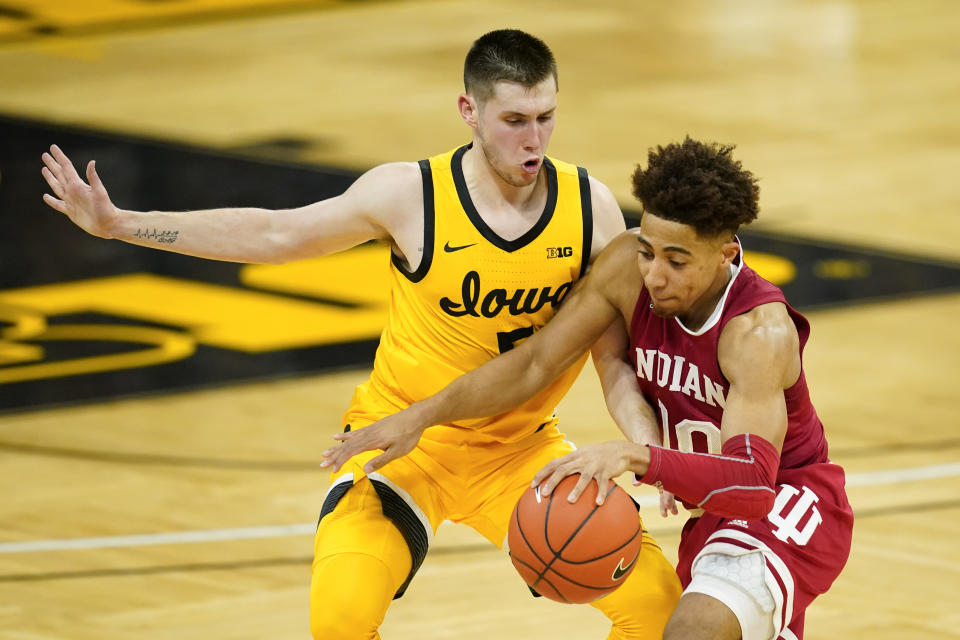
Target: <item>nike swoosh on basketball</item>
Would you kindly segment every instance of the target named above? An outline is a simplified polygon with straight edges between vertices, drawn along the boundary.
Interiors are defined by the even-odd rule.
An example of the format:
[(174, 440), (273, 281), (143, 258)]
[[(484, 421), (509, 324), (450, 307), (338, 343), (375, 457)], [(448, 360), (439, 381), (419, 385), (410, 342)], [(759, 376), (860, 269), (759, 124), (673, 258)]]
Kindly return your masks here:
[(444, 252), (453, 252), (468, 248), (476, 245), (478, 243), (473, 243), (465, 245), (459, 246), (451, 246), (448, 241), (444, 246)]
[(630, 569), (636, 560), (636, 556), (625, 568), (622, 563), (625, 558), (621, 557), (612, 575), (612, 580), (617, 580), (624, 576)]

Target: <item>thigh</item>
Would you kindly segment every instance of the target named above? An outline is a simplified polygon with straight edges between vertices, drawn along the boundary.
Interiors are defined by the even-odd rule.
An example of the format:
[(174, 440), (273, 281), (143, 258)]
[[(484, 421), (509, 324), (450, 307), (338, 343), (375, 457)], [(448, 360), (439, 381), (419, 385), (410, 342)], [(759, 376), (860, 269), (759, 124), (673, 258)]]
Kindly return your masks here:
[(333, 483), (327, 493), (321, 510), (315, 549), (316, 558), (335, 552), (376, 552), (377, 539), (372, 542), (363, 537), (357, 537), (349, 533), (358, 527), (335, 527), (343, 535), (332, 535), (331, 526), (343, 519), (354, 520), (366, 526), (371, 520), (391, 522), (405, 541), (412, 564), (407, 577), (397, 592), (397, 598), (403, 593), (424, 560), (436, 529), (445, 517), (441, 499), (441, 488), (447, 484), (439, 482), (428, 471), (435, 463), (416, 448), (411, 454), (392, 462), (373, 473), (363, 474), (362, 465), (379, 452), (364, 452), (351, 459), (333, 479)]
[(314, 567), (321, 559), (340, 553), (363, 553), (380, 559), (393, 568), (406, 564), (403, 577), (409, 572), (410, 554), (408, 550), (398, 558), (393, 557), (396, 539), (404, 540), (397, 526), (384, 514), (380, 497), (370, 479), (362, 479), (355, 485), (351, 484), (329, 512), (323, 513), (319, 521), (314, 542)]
[(408, 544), (398, 527), (383, 514), (378, 494), (370, 481), (364, 479), (345, 493), (334, 509), (320, 520), (315, 539), (310, 592), (311, 630), (314, 638), (343, 639), (375, 638), (391, 601), (404, 587), (411, 573), (412, 559)]
[[(384, 493), (383, 487), (388, 487), (391, 493), (412, 512), (412, 517), (420, 522), (428, 541), (446, 516), (443, 498), (451, 485), (449, 474), (443, 463), (443, 451), (438, 455), (426, 452), (419, 445), (407, 455), (392, 461), (371, 474), (363, 472), (363, 464), (382, 453), (378, 450), (362, 452), (351, 458), (338, 472), (331, 474), (331, 486), (324, 501), (321, 516), (330, 511), (347, 488), (367, 477)], [(348, 427), (355, 430), (367, 427), (370, 423), (355, 419)]]
[(521, 445), (495, 445), (490, 452), (480, 450), (472, 454), (475, 458), (471, 463), (471, 476), (473, 480), (464, 499), (460, 501), (459, 510), (464, 515), (456, 520), (472, 527), (500, 548), (504, 545), (511, 515), (520, 497), (529, 486), (535, 474), (551, 460), (565, 455), (576, 449), (557, 431), (545, 433)]

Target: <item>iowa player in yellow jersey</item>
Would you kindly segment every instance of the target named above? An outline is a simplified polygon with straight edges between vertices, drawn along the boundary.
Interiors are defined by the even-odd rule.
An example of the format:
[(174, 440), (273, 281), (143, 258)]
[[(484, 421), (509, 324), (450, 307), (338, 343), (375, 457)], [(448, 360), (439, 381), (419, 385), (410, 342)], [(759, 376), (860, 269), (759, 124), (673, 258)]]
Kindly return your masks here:
[[(206, 258), (246, 262), (277, 263), (339, 251), (376, 238), (392, 246), (390, 311), (370, 379), (356, 390), (342, 428), (354, 432), (437, 392), (455, 378), (508, 350), (548, 322), (599, 250), (624, 229), (622, 214), (609, 189), (579, 168), (545, 155), (557, 108), (557, 75), (554, 57), (543, 41), (517, 30), (500, 30), (481, 36), (467, 53), (459, 111), (472, 133), (472, 143), (417, 163), (388, 163), (369, 170), (342, 195), (296, 209), (277, 211), (237, 208), (187, 212), (135, 212), (115, 208), (90, 161), (84, 183), (65, 154), (55, 146), (43, 156), (43, 173), (52, 191), (44, 200), (91, 234)], [(310, 597), (311, 629), (315, 639), (376, 638), (390, 601), (404, 593), (425, 558), (434, 532), (445, 519), (470, 525), (497, 546), (503, 544), (512, 507), (539, 468), (573, 449), (561, 433), (553, 409), (583, 367), (583, 357), (543, 392), (515, 410), (485, 419), (432, 426), (407, 455), (388, 461), (368, 452), (337, 465), (321, 511), (316, 537)], [(612, 622), (609, 638), (658, 639), (680, 593), (678, 578), (654, 541), (647, 535), (637, 567), (620, 590), (594, 603)], [(599, 341), (593, 356), (615, 418), (628, 438), (643, 444), (659, 440), (636, 411), (639, 405), (632, 369)], [(136, 233), (145, 227), (165, 232), (162, 242)]]

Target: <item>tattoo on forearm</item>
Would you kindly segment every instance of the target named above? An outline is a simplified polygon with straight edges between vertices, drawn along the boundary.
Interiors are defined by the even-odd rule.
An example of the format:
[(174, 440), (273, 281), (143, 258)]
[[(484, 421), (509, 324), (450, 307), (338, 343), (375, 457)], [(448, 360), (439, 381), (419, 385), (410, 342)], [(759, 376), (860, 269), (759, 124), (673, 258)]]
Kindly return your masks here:
[(138, 229), (133, 235), (137, 238), (146, 239), (154, 239), (160, 243), (174, 243), (178, 238), (179, 230), (172, 230), (142, 229)]

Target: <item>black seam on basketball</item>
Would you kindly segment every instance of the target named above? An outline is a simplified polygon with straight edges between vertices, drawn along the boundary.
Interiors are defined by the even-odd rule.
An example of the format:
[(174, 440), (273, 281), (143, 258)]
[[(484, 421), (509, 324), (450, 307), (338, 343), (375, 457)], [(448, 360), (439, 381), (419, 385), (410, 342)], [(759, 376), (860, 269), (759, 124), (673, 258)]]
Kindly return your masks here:
[[(596, 590), (609, 590), (619, 586), (622, 582), (617, 582), (603, 586), (599, 586), (584, 584), (570, 578), (555, 569), (551, 569), (551, 572), (572, 584), (582, 588)], [(545, 578), (544, 581), (549, 583)]]
[(548, 580), (544, 578), (542, 581), (546, 584), (549, 585), (556, 595), (557, 597), (561, 598), (564, 602), (570, 604), (574, 604), (563, 595), (563, 594), (553, 583)]
[(638, 534), (641, 534), (641, 529), (638, 524), (638, 529), (622, 544), (618, 547), (604, 554), (596, 556), (586, 560), (576, 561), (561, 557), (562, 560), (568, 564), (576, 565), (589, 563), (615, 554), (635, 540)]
[[(535, 551), (533, 547), (529, 542), (524, 532), (520, 519), (519, 509), (515, 507), (517, 523), (517, 529), (520, 534), (523, 541), (526, 546), (537, 560), (541, 562), (545, 562), (543, 558)], [(512, 556), (512, 552), (510, 555)]]
[[(538, 582), (542, 579), (545, 573), (549, 570), (556, 559), (563, 559), (562, 554), (564, 549), (570, 544), (580, 531), (598, 510), (599, 506), (595, 504), (587, 516), (583, 518), (578, 526), (571, 534), (559, 550), (554, 550), (551, 545), (548, 530), (550, 511), (556, 493), (551, 493), (550, 497), (547, 504), (547, 510), (544, 519), (544, 539), (548, 549), (553, 553), (553, 557), (549, 562), (545, 564), (543, 571), (538, 573)], [(608, 491), (605, 497), (608, 497), (615, 489), (617, 485), (613, 485)], [(558, 575), (562, 575), (557, 572)]]
[[(592, 517), (599, 509), (600, 505), (594, 504), (594, 506), (586, 517), (585, 516), (578, 526), (571, 534), (567, 540), (560, 549), (556, 552), (556, 556), (562, 558), (562, 554), (564, 550), (573, 540)], [(609, 496), (616, 488), (617, 485), (613, 485), (608, 491), (605, 498)], [(553, 494), (551, 494), (551, 502), (553, 498)], [(549, 539), (546, 540), (549, 547)], [(549, 517), (549, 512), (548, 514), (547, 520)]]
[[(537, 574), (537, 568), (533, 566), (529, 563), (513, 555), (512, 551), (510, 554), (510, 557), (513, 562), (524, 566)], [(542, 576), (540, 576), (532, 585), (528, 584), (531, 588), (535, 588), (536, 585), (540, 583)]]
[[(518, 531), (526, 547), (537, 560), (546, 566), (546, 561), (540, 556), (529, 542), (524, 532), (520, 518), (519, 505), (519, 501), (514, 510), (516, 517)], [(516, 558), (513, 554), (511, 549), (508, 555), (513, 559), (515, 559), (537, 573), (537, 580), (532, 584), (527, 584), (533, 589), (540, 581), (543, 574), (539, 572), (536, 568), (523, 561)]]
[(546, 511), (543, 521), (544, 530), (543, 535), (546, 546), (553, 556), (549, 562), (544, 562), (544, 567), (542, 571), (538, 572), (537, 580), (535, 581), (534, 585), (538, 584), (555, 560), (559, 557), (562, 550), (576, 534), (579, 529), (588, 518), (592, 515), (596, 508), (582, 521), (580, 526), (570, 537), (564, 545), (559, 551), (553, 549), (549, 535), (548, 526), (552, 504), (554, 498), (556, 494), (552, 492), (547, 502)]
[[(527, 539), (520, 519), (519, 502), (514, 510), (516, 515), (518, 533), (527, 549), (544, 567), (539, 571), (529, 563), (515, 556), (511, 550), (509, 554), (512, 561), (527, 568), (536, 574), (536, 579), (527, 585), (533, 590), (541, 583), (549, 585), (557, 596), (565, 602), (571, 603), (554, 584), (547, 578), (546, 573), (551, 572), (571, 584), (584, 589), (599, 591), (609, 591), (619, 586), (622, 582), (617, 582), (603, 586), (599, 586), (584, 584), (570, 578), (553, 567), (554, 562), (559, 559), (570, 565), (578, 565), (590, 563), (617, 553), (632, 542), (638, 534), (642, 536), (643, 530), (642, 524), (638, 521), (636, 530), (624, 543), (615, 549), (604, 554), (580, 561), (573, 561), (565, 559), (562, 555), (563, 551), (574, 539), (598, 509), (600, 505), (595, 505), (557, 551), (552, 547), (548, 531), (549, 518), (555, 493), (547, 500), (546, 511), (543, 521), (543, 538), (546, 545), (553, 557), (547, 562), (537, 553)], [(609, 489), (604, 498), (608, 498), (618, 487), (615, 483)], [(634, 564), (639, 556), (639, 549), (628, 566)]]

